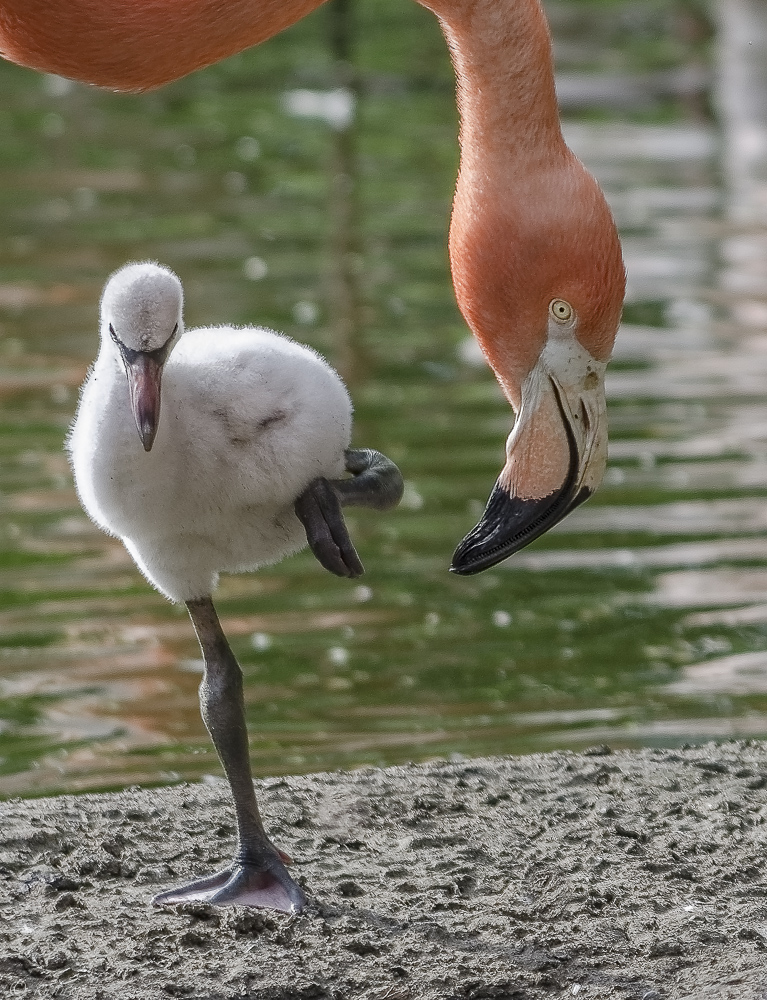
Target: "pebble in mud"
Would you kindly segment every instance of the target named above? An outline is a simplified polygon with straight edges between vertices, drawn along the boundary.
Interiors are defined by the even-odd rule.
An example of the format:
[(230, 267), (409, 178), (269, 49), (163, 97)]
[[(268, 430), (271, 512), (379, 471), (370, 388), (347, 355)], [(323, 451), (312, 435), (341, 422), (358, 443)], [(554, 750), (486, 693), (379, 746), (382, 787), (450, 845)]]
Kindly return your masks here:
[(2, 803), (0, 807), (0, 907), (11, 918), (0, 923), (0, 995), (71, 1000), (158, 1000), (172, 996), (209, 1000), (542, 1000), (553, 996), (637, 1000), (763, 1000), (767, 984), (764, 961), (767, 950), (767, 795), (754, 779), (767, 772), (767, 748), (755, 743), (730, 743), (676, 751), (611, 752), (605, 747), (572, 753), (451, 761), (259, 782), (268, 826), (277, 843), (295, 857), (297, 878), (312, 890), (312, 904), (300, 918), (240, 908), (219, 910), (201, 903), (158, 911), (148, 902), (158, 886), (209, 868), (232, 849), (231, 806), (216, 784)]

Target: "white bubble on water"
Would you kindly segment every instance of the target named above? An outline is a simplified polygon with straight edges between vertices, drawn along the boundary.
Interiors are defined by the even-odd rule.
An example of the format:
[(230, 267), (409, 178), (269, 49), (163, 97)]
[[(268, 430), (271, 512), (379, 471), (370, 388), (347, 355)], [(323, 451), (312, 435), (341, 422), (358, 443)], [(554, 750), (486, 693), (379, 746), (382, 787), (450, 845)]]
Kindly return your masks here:
[(245, 260), (243, 267), (243, 271), (246, 277), (252, 281), (259, 281), (266, 277), (268, 270), (266, 262), (261, 258), (257, 256), (252, 256)]
[(293, 308), (293, 317), (296, 323), (303, 325), (312, 325), (317, 322), (319, 315), (319, 311), (318, 307), (314, 302), (308, 301), (298, 301)]
[(258, 651), (266, 651), (271, 647), (272, 643), (270, 636), (264, 633), (257, 632), (251, 636), (250, 641), (252, 648)]

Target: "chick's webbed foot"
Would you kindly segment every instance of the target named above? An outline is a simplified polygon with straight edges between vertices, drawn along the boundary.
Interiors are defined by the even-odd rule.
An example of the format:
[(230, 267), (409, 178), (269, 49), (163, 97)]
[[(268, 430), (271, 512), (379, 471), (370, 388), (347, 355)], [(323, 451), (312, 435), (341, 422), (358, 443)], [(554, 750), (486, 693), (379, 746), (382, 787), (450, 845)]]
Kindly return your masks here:
[(306, 905), (306, 897), (300, 887), (296, 884), (278, 859), (269, 859), (262, 864), (250, 864), (237, 861), (227, 868), (215, 874), (166, 891), (154, 897), (153, 902), (157, 906), (172, 905), (189, 902), (205, 902), (216, 906), (239, 905), (271, 909), (289, 913), (300, 913)]
[(362, 574), (364, 570), (350, 537), (342, 513), (342, 506), (363, 506), (381, 510), (391, 509), (399, 503), (404, 489), (403, 479), (397, 466), (381, 453), (370, 449), (348, 449), (345, 453), (346, 470), (352, 475), (348, 478), (339, 480), (315, 479), (295, 503), (296, 514), (304, 525), (310, 547), (321, 565), (336, 575), (353, 578)]
[(304, 526), (310, 548), (322, 566), (338, 576), (352, 578), (362, 575), (364, 569), (349, 535), (341, 509), (339, 497), (327, 479), (319, 478), (313, 481), (295, 503), (295, 511)]

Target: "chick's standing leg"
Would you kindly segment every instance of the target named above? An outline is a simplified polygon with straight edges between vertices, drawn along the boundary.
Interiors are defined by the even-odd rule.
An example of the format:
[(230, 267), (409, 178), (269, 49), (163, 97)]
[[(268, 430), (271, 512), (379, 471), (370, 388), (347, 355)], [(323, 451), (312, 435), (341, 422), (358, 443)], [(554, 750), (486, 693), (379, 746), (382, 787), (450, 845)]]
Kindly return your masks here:
[(269, 908), (290, 912), (300, 912), (307, 902), (304, 893), (289, 875), (284, 862), (290, 860), (270, 842), (265, 832), (258, 808), (251, 773), (244, 705), (242, 672), (229, 646), (210, 597), (187, 601), (187, 607), (203, 653), (205, 672), (200, 688), (201, 713), (229, 781), (235, 806), (238, 834), (238, 849), (232, 864), (222, 871), (160, 894), (153, 899), (156, 904), (163, 905), (198, 900), (220, 905), (235, 904)]

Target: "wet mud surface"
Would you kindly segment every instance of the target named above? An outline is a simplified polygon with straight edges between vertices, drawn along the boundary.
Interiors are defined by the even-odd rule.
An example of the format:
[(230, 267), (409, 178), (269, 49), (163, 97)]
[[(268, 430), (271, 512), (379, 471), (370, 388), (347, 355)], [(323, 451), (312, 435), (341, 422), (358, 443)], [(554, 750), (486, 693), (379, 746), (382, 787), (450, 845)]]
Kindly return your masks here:
[(299, 918), (240, 908), (215, 910), (203, 904), (160, 910), (149, 905), (153, 893), (193, 874), (207, 873), (229, 859), (234, 833), (227, 786), (222, 782), (108, 794), (5, 802), (0, 807), (0, 997), (147, 998), (327, 1000), (534, 1000), (555, 996), (587, 998), (762, 1000), (767, 996), (767, 883), (764, 864), (767, 833), (767, 749), (758, 743), (729, 743), (674, 751), (611, 752), (606, 748), (514, 758), (488, 758), (260, 781), (259, 791), (268, 826), (277, 844), (295, 856), (297, 879), (313, 893), (310, 909)]

